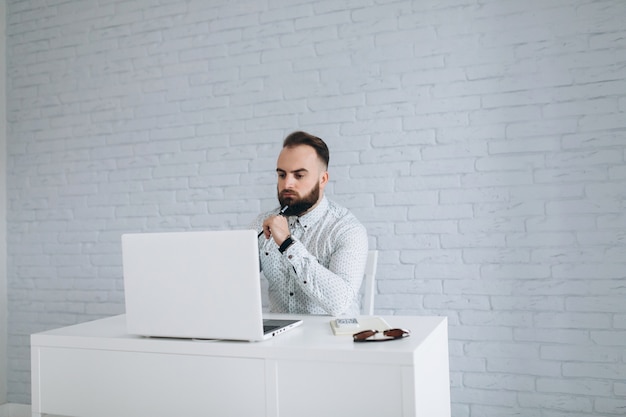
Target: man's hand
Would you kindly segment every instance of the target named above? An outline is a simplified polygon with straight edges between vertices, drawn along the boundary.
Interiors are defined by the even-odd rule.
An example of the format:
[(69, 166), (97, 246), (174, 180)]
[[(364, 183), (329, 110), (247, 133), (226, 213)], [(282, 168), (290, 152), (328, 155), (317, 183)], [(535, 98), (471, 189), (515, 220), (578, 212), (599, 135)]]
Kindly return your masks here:
[(268, 240), (271, 236), (279, 247), (289, 235), (290, 235), (287, 218), (281, 215), (274, 215), (276, 216), (271, 216), (264, 220), (263, 225), (263, 233)]

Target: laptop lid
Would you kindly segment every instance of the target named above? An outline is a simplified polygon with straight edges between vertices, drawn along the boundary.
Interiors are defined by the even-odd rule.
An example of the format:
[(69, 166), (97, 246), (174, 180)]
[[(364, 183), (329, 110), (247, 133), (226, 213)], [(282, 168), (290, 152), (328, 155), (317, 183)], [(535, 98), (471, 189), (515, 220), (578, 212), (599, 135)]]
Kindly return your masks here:
[[(127, 329), (128, 333), (147, 336), (185, 338), (243, 340), (262, 340), (283, 332), (281, 328), (275, 329), (268, 335), (264, 334), (263, 325), (260, 276), (257, 235), (255, 230), (230, 230), (226, 231), (206, 231), (151, 233), (134, 233), (122, 235), (122, 250)], [(291, 329), (302, 322), (295, 320), (286, 325)]]

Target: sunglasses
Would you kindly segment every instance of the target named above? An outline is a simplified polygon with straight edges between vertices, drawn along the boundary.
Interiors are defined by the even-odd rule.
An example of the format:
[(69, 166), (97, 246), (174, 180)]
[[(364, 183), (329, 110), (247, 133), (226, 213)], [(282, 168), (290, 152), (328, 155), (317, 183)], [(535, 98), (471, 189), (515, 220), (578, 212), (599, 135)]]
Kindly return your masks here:
[(396, 328), (385, 330), (381, 332), (377, 330), (366, 330), (353, 334), (353, 338), (354, 342), (378, 342), (394, 340), (404, 338), (410, 336), (410, 330)]

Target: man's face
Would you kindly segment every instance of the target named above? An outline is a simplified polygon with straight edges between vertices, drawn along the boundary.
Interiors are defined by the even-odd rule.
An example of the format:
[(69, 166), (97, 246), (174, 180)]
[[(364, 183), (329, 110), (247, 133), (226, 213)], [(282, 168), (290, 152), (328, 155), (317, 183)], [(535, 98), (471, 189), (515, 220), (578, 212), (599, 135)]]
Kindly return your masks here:
[(283, 149), (278, 158), (276, 171), (278, 178), (277, 188), (278, 192), (278, 197), (281, 207), (290, 206), (285, 215), (301, 215), (313, 207), (319, 202), (328, 179), (328, 173), (313, 148), (307, 145), (302, 145)]

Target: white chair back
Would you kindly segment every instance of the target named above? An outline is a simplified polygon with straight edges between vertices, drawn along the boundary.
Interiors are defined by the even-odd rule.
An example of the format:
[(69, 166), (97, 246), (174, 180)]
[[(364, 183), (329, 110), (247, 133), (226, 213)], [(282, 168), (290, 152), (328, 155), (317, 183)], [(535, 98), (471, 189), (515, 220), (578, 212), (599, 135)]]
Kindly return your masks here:
[(368, 253), (364, 277), (362, 286), (363, 290), (363, 296), (361, 306), (361, 313), (364, 315), (373, 315), (374, 311), (374, 299), (376, 291), (376, 286), (375, 279), (377, 267), (378, 251), (376, 250), (370, 250)]

